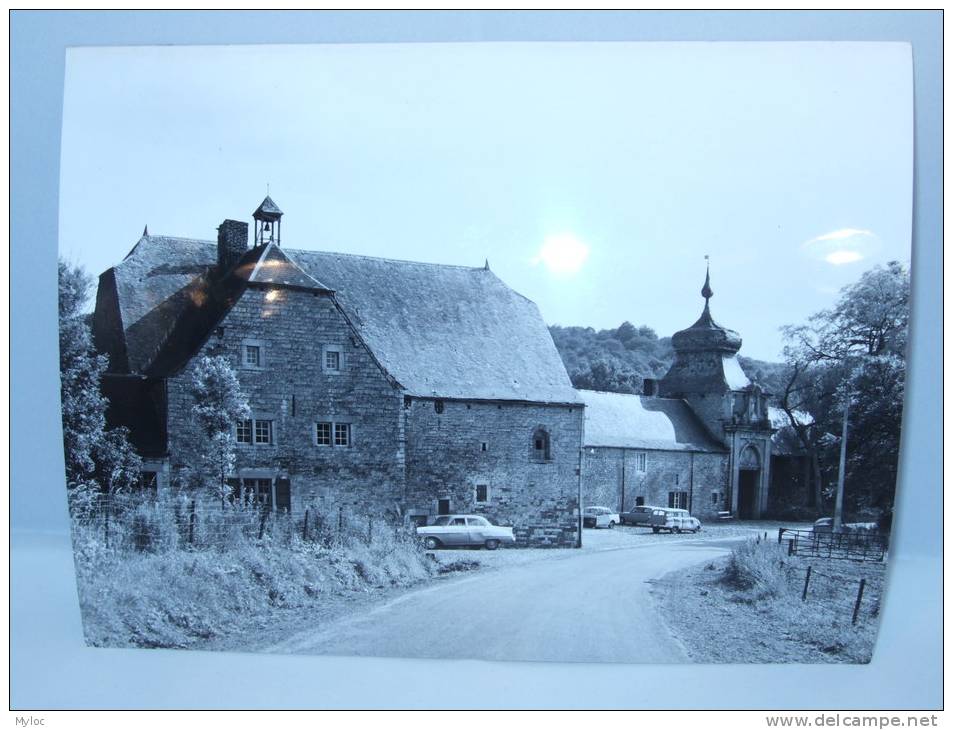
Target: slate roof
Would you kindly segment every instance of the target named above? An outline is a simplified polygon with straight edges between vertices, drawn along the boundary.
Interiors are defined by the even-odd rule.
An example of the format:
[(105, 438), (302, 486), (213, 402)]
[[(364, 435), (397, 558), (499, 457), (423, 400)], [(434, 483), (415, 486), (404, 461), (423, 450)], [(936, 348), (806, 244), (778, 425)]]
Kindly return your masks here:
[(261, 217), (267, 220), (274, 220), (284, 214), (282, 212), (278, 207), (270, 197), (271, 196), (266, 196), (253, 215), (255, 217)]
[(722, 453), (726, 450), (707, 430), (685, 401), (677, 399), (580, 390), (579, 393), (586, 405), (584, 446), (589, 447), (608, 447), (679, 451), (713, 452)]
[(249, 283), (285, 286), (301, 289), (330, 292), (330, 289), (303, 271), (287, 254), (284, 250), (272, 242), (268, 244), (256, 262), (248, 278)]
[(215, 300), (228, 307), (244, 282), (334, 291), (335, 298), (382, 366), (413, 396), (560, 403), (580, 403), (549, 332), (535, 304), (511, 289), (486, 268), (437, 265), (334, 253), (283, 249), (273, 246), (251, 250), (235, 268), (225, 296), (216, 296), (215, 285), (209, 278), (217, 258), (216, 243), (156, 236), (143, 237), (122, 263), (114, 268), (124, 333), (140, 355), (129, 358), (130, 371), (159, 375), (173, 370), (224, 313), (219, 306), (207, 307), (204, 302)]

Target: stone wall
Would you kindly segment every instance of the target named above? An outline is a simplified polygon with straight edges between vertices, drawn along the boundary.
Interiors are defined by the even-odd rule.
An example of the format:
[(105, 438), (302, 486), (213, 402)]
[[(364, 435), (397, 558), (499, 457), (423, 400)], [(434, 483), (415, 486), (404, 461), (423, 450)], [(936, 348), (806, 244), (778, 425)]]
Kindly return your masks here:
[[(570, 547), (576, 545), (578, 525), (579, 454), (582, 440), (583, 406), (512, 403), (444, 401), (408, 397), (404, 409), (407, 437), (407, 508), (412, 513), (431, 516), (438, 513), (440, 499), (449, 500), (449, 511), (483, 514), (493, 523), (512, 526), (519, 543), (537, 546)], [(542, 427), (549, 433), (549, 459), (538, 459), (532, 437)], [(487, 502), (477, 502), (477, 487), (487, 486)]]
[[(702, 521), (715, 519), (718, 512), (726, 509), (728, 455), (720, 453), (626, 449), (602, 447), (585, 447), (583, 462), (583, 506), (604, 506), (614, 510), (626, 511), (637, 505), (641, 496), (643, 504), (664, 507), (669, 504), (669, 492), (680, 491), (687, 492), (688, 510)], [(645, 455), (645, 469), (640, 468), (640, 453)], [(624, 468), (624, 506), (623, 501), (623, 464)]]
[[(340, 507), (365, 514), (397, 509), (404, 489), (404, 420), (401, 392), (384, 374), (359, 338), (354, 334), (329, 295), (295, 290), (248, 288), (191, 362), (203, 355), (224, 355), (232, 362), (255, 417), (274, 421), (274, 443), (270, 445), (237, 444), (239, 472), (242, 477), (290, 478), (292, 512), (310, 506), (328, 510)], [(174, 469), (182, 466), (188, 439), (195, 438), (188, 391), (189, 369), (168, 379), (168, 425), (170, 453)], [(316, 446), (315, 424), (319, 421), (352, 423), (352, 446)], [(323, 350), (330, 346), (341, 347), (341, 371), (328, 373), (323, 366)], [(243, 346), (250, 342), (260, 347), (261, 365), (257, 368), (245, 366), (242, 361)]]

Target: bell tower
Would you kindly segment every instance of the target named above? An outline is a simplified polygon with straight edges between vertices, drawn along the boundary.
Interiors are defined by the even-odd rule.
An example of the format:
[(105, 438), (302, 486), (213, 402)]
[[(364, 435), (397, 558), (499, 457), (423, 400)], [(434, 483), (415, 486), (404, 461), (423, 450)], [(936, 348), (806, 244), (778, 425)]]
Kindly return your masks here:
[(772, 432), (767, 409), (767, 394), (755, 383), (750, 382), (736, 358), (742, 342), (738, 333), (716, 323), (711, 314), (710, 301), (714, 293), (711, 287), (708, 267), (701, 295), (705, 301), (703, 312), (695, 323), (672, 336), (674, 359), (669, 371), (658, 383), (659, 396), (684, 400), (713, 435), (727, 448), (728, 458), (723, 508), (743, 519), (759, 518), (767, 506)]
[(281, 242), (280, 231), (282, 212), (270, 197), (266, 196), (253, 215), (255, 223), (255, 236), (254, 243), (255, 247), (267, 245), (272, 242), (279, 246)]

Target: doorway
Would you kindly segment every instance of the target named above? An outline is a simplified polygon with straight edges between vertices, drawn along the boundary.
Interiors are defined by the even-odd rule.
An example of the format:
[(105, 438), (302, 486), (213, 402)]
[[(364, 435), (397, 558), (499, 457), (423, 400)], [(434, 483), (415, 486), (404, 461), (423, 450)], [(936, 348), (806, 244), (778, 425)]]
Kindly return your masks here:
[(758, 486), (760, 474), (760, 469), (741, 469), (738, 473), (738, 518), (744, 520), (757, 518), (758, 514), (757, 503), (758, 505)]
[(438, 515), (450, 515), (450, 499), (438, 499)]

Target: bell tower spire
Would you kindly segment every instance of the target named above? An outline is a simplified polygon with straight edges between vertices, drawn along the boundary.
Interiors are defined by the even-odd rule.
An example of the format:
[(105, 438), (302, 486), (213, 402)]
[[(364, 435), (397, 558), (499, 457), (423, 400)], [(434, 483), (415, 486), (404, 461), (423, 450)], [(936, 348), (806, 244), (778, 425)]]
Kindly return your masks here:
[(270, 197), (270, 194), (266, 196), (253, 215), (255, 222), (255, 246), (262, 246), (273, 242), (280, 247), (280, 232), (282, 212)]

